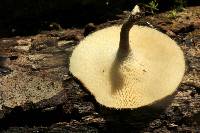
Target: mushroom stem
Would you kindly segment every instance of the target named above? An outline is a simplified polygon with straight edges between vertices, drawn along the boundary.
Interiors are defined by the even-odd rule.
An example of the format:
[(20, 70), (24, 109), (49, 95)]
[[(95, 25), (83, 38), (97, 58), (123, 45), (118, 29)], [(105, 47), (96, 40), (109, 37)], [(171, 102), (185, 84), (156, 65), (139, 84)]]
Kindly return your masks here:
[(132, 11), (130, 15), (127, 20), (123, 23), (120, 33), (120, 39), (119, 46), (119, 50), (123, 50), (128, 52), (130, 48), (129, 47), (129, 32), (133, 25), (134, 25), (135, 21), (136, 20), (141, 16), (139, 8), (140, 7), (136, 5)]

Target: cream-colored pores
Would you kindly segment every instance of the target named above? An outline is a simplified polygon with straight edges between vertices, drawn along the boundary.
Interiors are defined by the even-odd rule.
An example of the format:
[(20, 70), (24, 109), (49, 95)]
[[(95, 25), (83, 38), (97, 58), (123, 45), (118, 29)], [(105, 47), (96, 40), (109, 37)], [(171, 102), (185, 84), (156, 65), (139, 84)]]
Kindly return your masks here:
[(80, 43), (73, 52), (70, 61), (70, 72), (78, 79), (82, 82), (82, 83), (91, 93), (99, 103), (105, 106), (119, 109), (124, 108), (136, 108), (151, 104), (170, 95), (175, 91), (182, 79), (185, 69), (185, 63), (183, 53), (179, 46), (171, 39), (166, 35), (152, 28), (135, 25), (130, 29), (128, 36), (129, 50), (120, 50), (119, 46), (120, 38), (121, 26), (114, 26), (103, 29), (91, 34), (82, 41)]

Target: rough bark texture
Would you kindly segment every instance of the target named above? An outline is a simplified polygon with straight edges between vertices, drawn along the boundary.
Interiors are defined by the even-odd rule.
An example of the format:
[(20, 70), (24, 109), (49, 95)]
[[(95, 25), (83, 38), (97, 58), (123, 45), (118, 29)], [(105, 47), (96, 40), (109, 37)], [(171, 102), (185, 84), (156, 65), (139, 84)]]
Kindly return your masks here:
[(178, 88), (171, 103), (163, 108), (149, 106), (135, 110), (117, 110), (105, 108), (97, 103), (94, 99), (68, 71), (69, 58), (73, 49), (85, 35), (93, 31), (115, 24), (120, 24), (127, 15), (126, 13), (118, 16), (121, 19), (107, 22), (96, 26), (91, 24), (86, 26), (85, 29), (69, 29), (57, 31), (47, 31), (34, 36), (5, 38), (0, 38), (0, 128), (2, 132), (92, 132), (145, 132), (200, 132), (200, 33), (200, 6), (189, 8), (181, 12), (177, 13), (175, 18), (170, 17), (169, 12), (164, 13), (153, 16), (149, 16), (144, 18), (137, 23), (148, 25), (147, 22), (159, 30), (167, 34), (178, 42), (184, 52), (187, 67), (185, 75), (182, 82)]

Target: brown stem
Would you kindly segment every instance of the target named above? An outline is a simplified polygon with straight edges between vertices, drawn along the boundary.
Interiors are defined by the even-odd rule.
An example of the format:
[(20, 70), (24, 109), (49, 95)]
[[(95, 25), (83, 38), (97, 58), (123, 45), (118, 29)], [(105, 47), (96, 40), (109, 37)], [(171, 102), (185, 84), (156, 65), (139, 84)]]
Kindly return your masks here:
[(127, 21), (124, 22), (121, 29), (120, 35), (119, 50), (123, 50), (128, 52), (130, 48), (129, 43), (129, 32), (132, 27), (137, 19), (139, 19), (139, 18), (141, 15), (141, 13), (137, 11), (133, 10), (136, 8), (134, 8)]

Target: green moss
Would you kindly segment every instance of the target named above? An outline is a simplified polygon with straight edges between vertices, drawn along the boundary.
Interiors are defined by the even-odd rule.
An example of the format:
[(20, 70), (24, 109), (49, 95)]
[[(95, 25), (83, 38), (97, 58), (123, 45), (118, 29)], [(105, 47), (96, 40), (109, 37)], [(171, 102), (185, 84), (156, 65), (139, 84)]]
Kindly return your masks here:
[(174, 10), (169, 11), (168, 17), (173, 19), (177, 17), (177, 10), (173, 9)]
[(182, 11), (184, 8), (185, 7), (187, 6), (187, 0), (172, 0), (172, 8), (177, 10), (178, 11)]
[(144, 4), (145, 6), (145, 7), (149, 8), (152, 14), (154, 14), (154, 12), (159, 10), (158, 7), (158, 2), (155, 0), (150, 1), (148, 4)]

